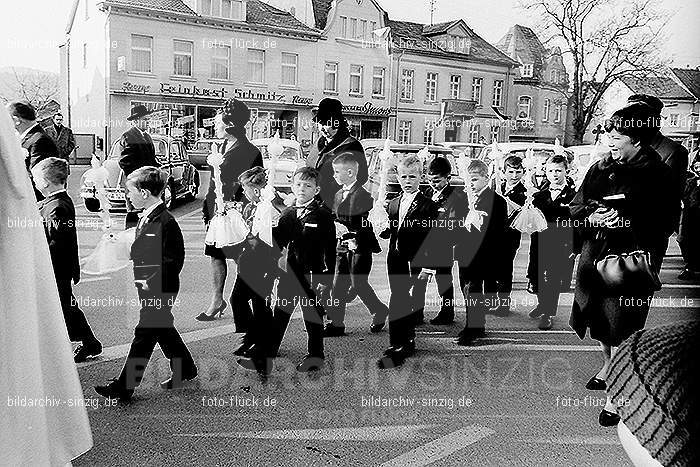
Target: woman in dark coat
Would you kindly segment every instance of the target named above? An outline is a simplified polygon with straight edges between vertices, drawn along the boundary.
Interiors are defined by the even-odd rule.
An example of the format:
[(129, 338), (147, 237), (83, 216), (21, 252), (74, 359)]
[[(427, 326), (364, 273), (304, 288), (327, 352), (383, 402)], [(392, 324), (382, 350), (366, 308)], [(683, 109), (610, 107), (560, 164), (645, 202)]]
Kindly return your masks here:
[[(606, 124), (611, 155), (592, 166), (570, 205), (574, 226), (578, 228), (582, 243), (576, 278), (576, 286), (570, 325), (582, 340), (589, 328), (591, 337), (601, 343), (604, 359), (604, 366), (586, 385), (587, 389), (602, 390), (606, 388), (605, 380), (613, 349), (634, 332), (644, 328), (653, 292), (645, 287), (636, 288), (632, 283), (630, 293), (623, 296), (607, 291), (596, 269), (596, 261), (607, 255), (642, 249), (650, 253), (652, 268), (659, 272), (668, 238), (675, 229), (675, 206), (679, 205), (679, 192), (674, 188), (672, 171), (648, 144), (658, 127), (652, 111), (646, 104), (632, 104), (616, 112)], [(601, 425), (612, 426), (619, 418), (610, 399), (599, 418)], [(603, 200), (609, 195), (624, 195), (624, 199), (615, 201)]]
[[(222, 192), (226, 203), (244, 202), (244, 198), (242, 189), (238, 180), (240, 175), (247, 170), (254, 167), (263, 167), (263, 160), (260, 150), (247, 139), (245, 131), (245, 126), (250, 117), (250, 111), (244, 103), (235, 99), (229, 99), (215, 117), (215, 129), (219, 138), (224, 138), (223, 147), (218, 149), (223, 153), (223, 162), (220, 167), (221, 171)], [(212, 300), (207, 311), (199, 314), (195, 319), (202, 321), (211, 321), (222, 315), (227, 305), (223, 298), (223, 293), (227, 272), (226, 259), (236, 259), (239, 252), (239, 247), (218, 248), (211, 245), (205, 245), (205, 254), (211, 258), (214, 291)], [(209, 185), (209, 189), (203, 204), (203, 220), (207, 226), (216, 213), (216, 205), (215, 182), (212, 175)], [(237, 332), (245, 332), (252, 316), (241, 316), (237, 313), (241, 310), (234, 310), (234, 318)]]

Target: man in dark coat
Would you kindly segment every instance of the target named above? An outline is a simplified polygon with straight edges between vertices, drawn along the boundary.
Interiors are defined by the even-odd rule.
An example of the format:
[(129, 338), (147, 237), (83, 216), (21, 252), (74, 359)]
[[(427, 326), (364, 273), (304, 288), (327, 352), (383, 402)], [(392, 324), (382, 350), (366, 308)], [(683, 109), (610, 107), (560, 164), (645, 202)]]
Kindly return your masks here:
[[(49, 157), (58, 157), (58, 150), (54, 142), (45, 132), (36, 119), (37, 118), (35, 109), (29, 104), (21, 102), (12, 102), (7, 108), (15, 124), (15, 128), (20, 136), (21, 142), (21, 146), (28, 152), (25, 161), (28, 172), (40, 161)], [(37, 201), (44, 200), (43, 195), (35, 188), (34, 190)]]
[[(657, 152), (661, 157), (662, 161), (668, 165), (672, 170), (674, 178), (674, 183), (681, 197), (686, 185), (687, 173), (689, 161), (689, 154), (687, 149), (681, 144), (665, 136), (661, 132), (659, 127), (656, 131), (648, 145)], [(657, 126), (660, 127), (661, 123), (661, 113), (664, 106), (663, 102), (655, 96), (643, 94), (636, 94), (628, 97), (628, 104), (643, 103), (651, 107), (658, 122)], [(677, 232), (680, 221), (681, 209), (680, 203), (675, 213), (674, 221)]]
[[(119, 164), (124, 173), (124, 181), (135, 170), (141, 167), (148, 166), (159, 167), (155, 154), (155, 150), (153, 142), (150, 136), (146, 131), (147, 122), (145, 117), (151, 113), (144, 105), (136, 105), (131, 110), (131, 115), (125, 119), (134, 125), (122, 135), (118, 143), (121, 156), (119, 160)], [(138, 212), (135, 210), (128, 197), (126, 197), (127, 212), (125, 222), (126, 228), (134, 227), (138, 222)]]
[(71, 129), (63, 125), (63, 116), (61, 113), (57, 113), (53, 118), (54, 125), (47, 127), (45, 131), (54, 141), (58, 149), (59, 157), (64, 159), (70, 163), (70, 155), (76, 147), (76, 143), (75, 138)]
[(342, 109), (342, 104), (338, 99), (324, 98), (320, 102), (313, 119), (317, 124), (322, 135), (318, 142), (318, 155), (316, 161), (309, 161), (308, 165), (317, 169), (320, 173), (320, 186), (321, 190), (318, 196), (329, 209), (333, 209), (335, 195), (341, 187), (333, 178), (333, 168), (332, 163), (335, 158), (342, 153), (350, 152), (354, 154), (359, 167), (357, 178), (357, 184), (362, 185), (368, 181), (368, 169), (363, 147), (355, 138), (351, 136)]

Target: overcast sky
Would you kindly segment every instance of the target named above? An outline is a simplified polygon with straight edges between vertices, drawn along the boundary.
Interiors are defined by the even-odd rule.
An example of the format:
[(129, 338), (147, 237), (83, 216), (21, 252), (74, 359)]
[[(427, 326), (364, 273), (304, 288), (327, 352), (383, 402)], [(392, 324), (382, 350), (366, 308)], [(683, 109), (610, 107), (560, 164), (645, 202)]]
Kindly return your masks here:
[[(64, 39), (64, 31), (73, 0), (25, 0), (20, 2), (4, 0), (0, 4), (0, 67), (21, 66), (58, 72), (59, 68), (57, 47)], [(529, 26), (536, 26), (536, 18), (530, 18), (517, 8), (518, 0), (436, 0), (435, 23), (461, 17), (481, 36), (493, 43), (502, 37), (511, 25), (517, 23)], [(700, 19), (700, 0), (664, 0), (663, 4), (673, 13), (668, 30), (670, 37), (665, 52), (672, 56), (675, 66), (684, 67), (688, 65), (694, 67), (700, 65), (700, 29), (697, 24)], [(429, 0), (378, 0), (392, 19), (429, 23), (430, 19)]]

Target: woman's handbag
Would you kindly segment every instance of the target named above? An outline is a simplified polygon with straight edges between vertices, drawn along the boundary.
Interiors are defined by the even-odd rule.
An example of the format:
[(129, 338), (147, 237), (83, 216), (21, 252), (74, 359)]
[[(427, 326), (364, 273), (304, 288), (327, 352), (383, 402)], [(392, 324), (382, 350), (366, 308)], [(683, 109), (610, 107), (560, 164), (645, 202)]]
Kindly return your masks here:
[(596, 268), (603, 282), (608, 290), (620, 292), (639, 292), (643, 293), (659, 291), (662, 287), (658, 275), (651, 266), (649, 251), (637, 250), (628, 253), (610, 254), (601, 259), (596, 262)]

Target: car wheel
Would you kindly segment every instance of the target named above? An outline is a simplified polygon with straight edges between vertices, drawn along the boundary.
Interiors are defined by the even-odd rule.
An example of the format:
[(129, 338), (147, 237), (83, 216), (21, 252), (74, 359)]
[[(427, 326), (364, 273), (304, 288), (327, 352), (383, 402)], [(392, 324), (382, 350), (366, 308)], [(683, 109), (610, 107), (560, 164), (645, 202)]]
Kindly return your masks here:
[(163, 201), (165, 205), (168, 210), (172, 209), (175, 203), (175, 192), (173, 188), (173, 183), (169, 180), (163, 192)]

